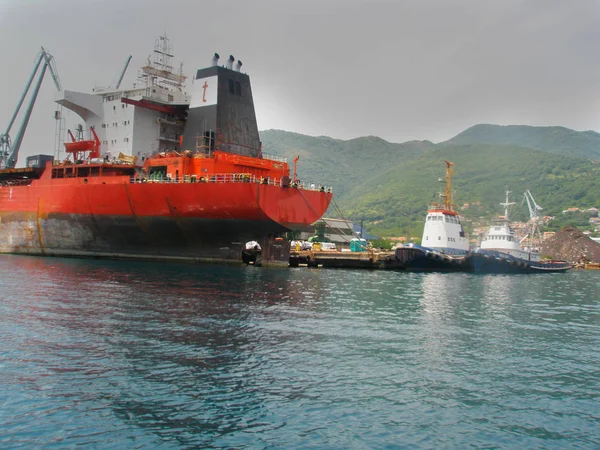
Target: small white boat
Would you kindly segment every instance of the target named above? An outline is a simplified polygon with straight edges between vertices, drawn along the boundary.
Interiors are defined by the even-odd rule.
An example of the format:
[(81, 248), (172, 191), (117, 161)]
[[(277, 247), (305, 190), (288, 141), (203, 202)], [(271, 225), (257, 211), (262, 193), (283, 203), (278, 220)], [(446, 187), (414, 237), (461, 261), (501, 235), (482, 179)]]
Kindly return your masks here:
[[(540, 236), (539, 229), (540, 217), (539, 212), (542, 208), (536, 203), (529, 190), (524, 194), (530, 210), (530, 233), (524, 238), (519, 240), (516, 232), (511, 223), (509, 216), (509, 211), (514, 202), (509, 202), (510, 191), (506, 191), (506, 201), (500, 205), (504, 206), (504, 216), (493, 219), (489, 228), (483, 237), (479, 248), (476, 249), (473, 255), (473, 266), (475, 272), (486, 273), (519, 273), (552, 272), (565, 271), (571, 268), (571, 264), (564, 261), (550, 261), (542, 260), (539, 250), (533, 246), (533, 240), (536, 235)], [(530, 236), (530, 243), (526, 247), (521, 244)]]

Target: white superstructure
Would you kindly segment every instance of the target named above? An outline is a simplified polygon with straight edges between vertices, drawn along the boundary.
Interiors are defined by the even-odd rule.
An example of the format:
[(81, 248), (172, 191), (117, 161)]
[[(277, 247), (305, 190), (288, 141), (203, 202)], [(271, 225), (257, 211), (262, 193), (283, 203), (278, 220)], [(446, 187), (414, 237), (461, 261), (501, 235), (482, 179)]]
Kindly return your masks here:
[(84, 139), (89, 139), (90, 128), (93, 127), (101, 142), (101, 156), (116, 157), (120, 154), (142, 158), (161, 151), (179, 150), (179, 141), (185, 121), (183, 113), (191, 101), (185, 90), (185, 77), (181, 73), (174, 73), (171, 63), (173, 57), (172, 48), (167, 37), (163, 36), (156, 40), (153, 60), (148, 59), (147, 63), (139, 71), (138, 80), (131, 89), (97, 88), (91, 94), (64, 90), (58, 93), (56, 102), (79, 115), (84, 122)]
[(421, 243), (421, 246), (429, 248), (449, 254), (463, 254), (469, 251), (469, 243), (461, 223), (459, 215), (453, 211), (434, 209), (430, 209), (428, 212)]
[(540, 261), (540, 255), (538, 249), (526, 248), (522, 247), (516, 232), (512, 227), (509, 217), (510, 206), (514, 205), (514, 202), (509, 202), (509, 197), (510, 191), (506, 191), (506, 201), (500, 205), (504, 206), (504, 216), (492, 220), (490, 227), (483, 237), (481, 243), (480, 248), (484, 250), (489, 250), (501, 252), (523, 260), (538, 262)]

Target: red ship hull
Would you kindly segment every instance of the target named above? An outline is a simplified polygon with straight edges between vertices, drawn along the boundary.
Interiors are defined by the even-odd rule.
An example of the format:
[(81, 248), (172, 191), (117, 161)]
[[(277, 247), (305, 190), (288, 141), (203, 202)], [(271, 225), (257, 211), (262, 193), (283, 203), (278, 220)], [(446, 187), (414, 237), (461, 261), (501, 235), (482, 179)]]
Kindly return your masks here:
[(135, 183), (127, 176), (113, 176), (90, 178), (55, 179), (43, 176), (38, 180), (33, 180), (30, 185), (0, 187), (0, 252), (44, 255), (200, 261), (205, 260), (241, 261), (241, 250), (247, 241), (256, 240), (263, 246), (263, 262), (272, 259), (286, 259), (287, 252), (284, 244), (273, 244), (273, 234), (298, 229), (316, 221), (323, 215), (331, 200), (332, 193), (252, 182), (162, 183)]
[[(237, 69), (217, 65), (218, 55), (211, 66), (197, 71), (191, 95), (184, 94), (184, 77), (165, 70), (166, 64), (144, 66), (141, 70), (148, 84), (140, 101), (140, 89), (107, 91), (91, 94), (64, 91), (58, 102), (79, 115), (86, 125), (78, 124), (77, 138), (69, 131), (72, 142), (65, 143), (66, 158), (60, 161), (46, 155), (37, 155), (23, 168), (15, 168), (20, 140), (12, 148), (8, 136), (0, 137), (0, 252), (49, 255), (175, 260), (279, 261), (288, 263), (289, 249), (276, 234), (305, 227), (318, 220), (325, 212), (332, 198), (331, 188), (302, 184), (297, 178), (295, 157), (293, 177), (286, 159), (262, 152), (249, 76)], [(245, 248), (249, 241), (258, 241), (262, 251), (255, 245)], [(89, 128), (90, 139), (82, 138)], [(162, 46), (154, 49), (162, 55)], [(160, 40), (167, 46), (167, 37)]]

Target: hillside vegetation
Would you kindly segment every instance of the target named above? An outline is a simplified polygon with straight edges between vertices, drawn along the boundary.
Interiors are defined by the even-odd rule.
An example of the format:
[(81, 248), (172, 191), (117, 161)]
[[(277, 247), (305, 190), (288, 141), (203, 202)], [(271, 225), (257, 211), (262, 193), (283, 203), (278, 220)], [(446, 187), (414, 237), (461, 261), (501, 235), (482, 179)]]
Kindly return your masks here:
[[(573, 206), (585, 207), (600, 206), (600, 164), (591, 160), (594, 155), (577, 146), (583, 141), (575, 131), (572, 140), (561, 141), (561, 153), (556, 145), (549, 149), (536, 149), (502, 143), (456, 143), (465, 132), (446, 142), (437, 145), (427, 141), (417, 141), (395, 144), (372, 136), (345, 141), (322, 137), (312, 137), (280, 131), (269, 130), (261, 133), (264, 152), (284, 155), (291, 161), (295, 155), (299, 155), (298, 174), (300, 179), (333, 186), (336, 202), (341, 208), (345, 217), (358, 222), (363, 220), (370, 232), (383, 236), (420, 235), (428, 204), (437, 200), (445, 185), (437, 180), (444, 178), (445, 159), (455, 163), (454, 190), (456, 204), (460, 206), (469, 203), (469, 207), (460, 211), (469, 219), (485, 219), (501, 213), (505, 189), (510, 189), (516, 202), (515, 219), (526, 218), (526, 207), (519, 207), (524, 191), (529, 188), (543, 209), (544, 214), (557, 215), (565, 208)], [(539, 128), (540, 135), (554, 132), (548, 128)], [(499, 127), (510, 135), (512, 127)], [(498, 140), (509, 141), (513, 138), (498, 136)], [(587, 155), (583, 157), (566, 156), (571, 154)], [(548, 139), (540, 136), (538, 143)], [(327, 214), (331, 216), (335, 213), (330, 210)]]
[(428, 141), (416, 141), (399, 144), (390, 143), (378, 137), (370, 136), (344, 141), (322, 136), (314, 137), (277, 130), (270, 130), (261, 132), (263, 152), (284, 156), (288, 159), (291, 168), (294, 157), (299, 156), (297, 176), (300, 180), (333, 186), (337, 199), (344, 197), (353, 187), (371, 177), (389, 164), (395, 165), (400, 163), (404, 160), (409, 160), (429, 149), (435, 148), (434, 144)]
[(540, 150), (546, 152), (589, 159), (600, 159), (600, 133), (593, 131), (585, 131), (581, 132), (558, 126), (550, 127), (539, 127), (516, 125), (505, 126), (484, 124), (479, 124), (469, 128), (441, 145), (458, 145), (491, 144), (508, 145)]

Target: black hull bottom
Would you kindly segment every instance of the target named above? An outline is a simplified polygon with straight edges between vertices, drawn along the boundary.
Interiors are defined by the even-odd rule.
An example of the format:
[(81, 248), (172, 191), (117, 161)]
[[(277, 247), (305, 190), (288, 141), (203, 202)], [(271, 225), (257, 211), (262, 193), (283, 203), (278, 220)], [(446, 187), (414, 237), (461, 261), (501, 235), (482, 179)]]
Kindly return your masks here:
[(571, 265), (563, 261), (543, 262), (526, 261), (507, 255), (496, 252), (482, 251), (481, 250), (461, 256), (448, 255), (420, 247), (401, 247), (396, 250), (396, 259), (405, 270), (418, 271), (468, 272), (486, 274), (514, 274), (564, 272), (571, 269)]
[(275, 237), (288, 230), (275, 222), (184, 218), (180, 217), (140, 217), (106, 216), (58, 215), (38, 219), (35, 213), (5, 213), (0, 216), (0, 252), (44, 256), (59, 256), (189, 262), (242, 262), (242, 254), (247, 241), (258, 241), (262, 249), (260, 260), (263, 265), (287, 265), (289, 257), (289, 242)]
[(473, 264), (470, 254), (460, 256), (450, 255), (428, 250), (418, 247), (401, 247), (396, 250), (396, 260), (399, 261), (403, 269), (411, 271), (432, 271), (455, 272), (473, 272)]
[(565, 262), (541, 262), (527, 261), (494, 252), (478, 252), (473, 254), (473, 264), (475, 273), (488, 274), (517, 274), (548, 273), (565, 272), (573, 267)]

